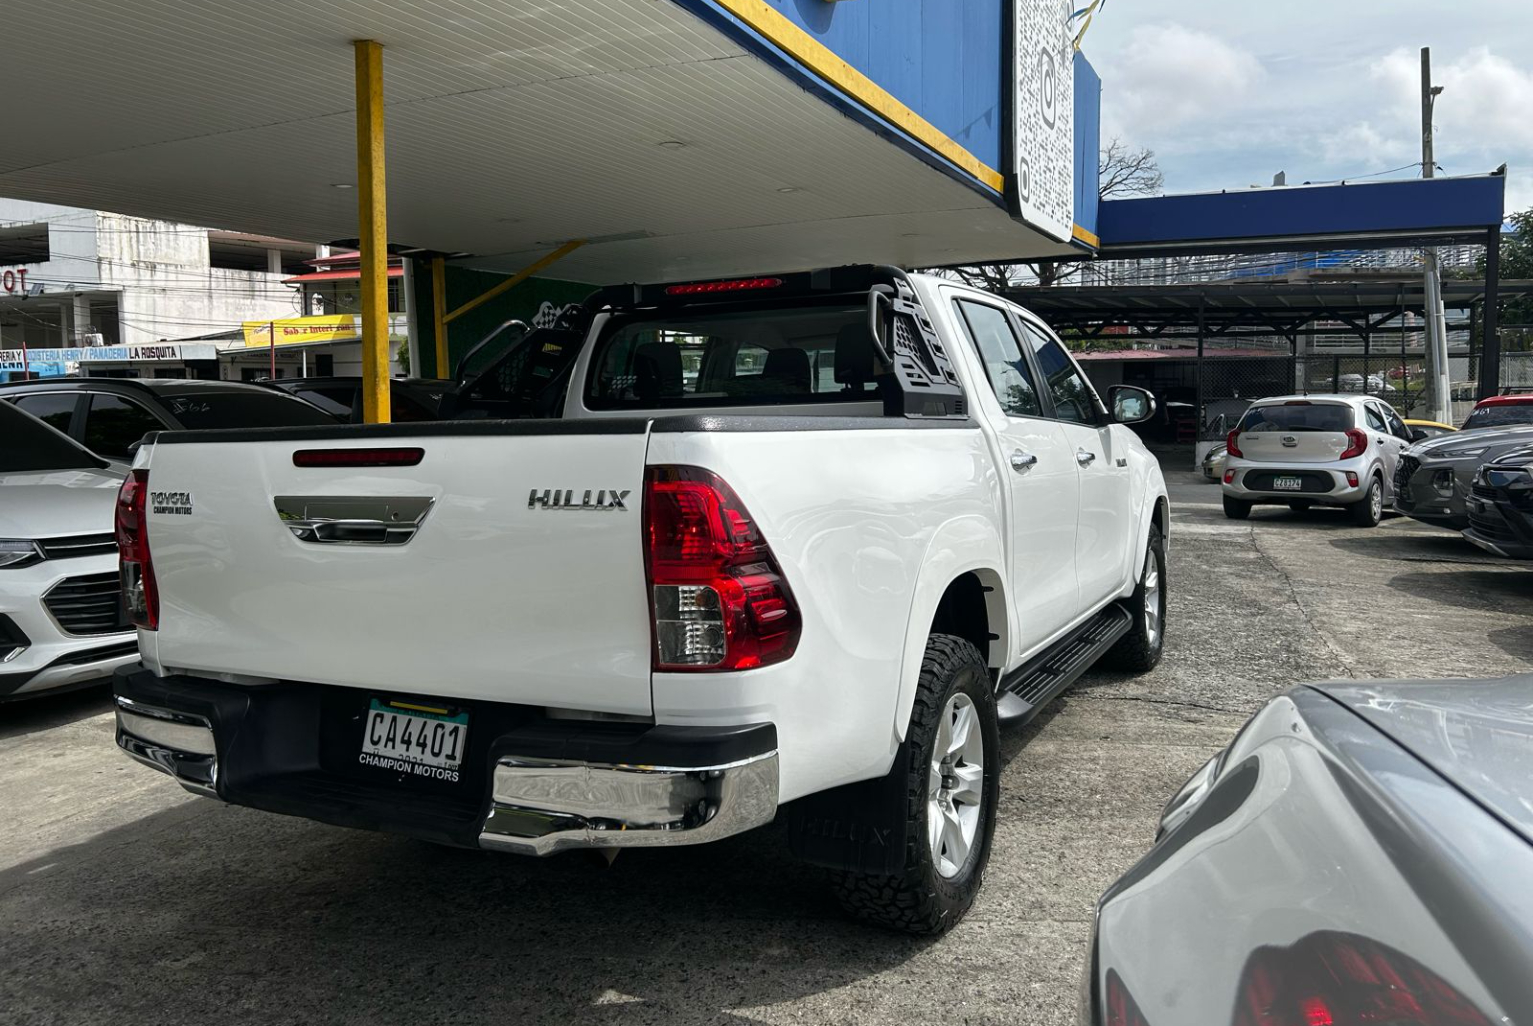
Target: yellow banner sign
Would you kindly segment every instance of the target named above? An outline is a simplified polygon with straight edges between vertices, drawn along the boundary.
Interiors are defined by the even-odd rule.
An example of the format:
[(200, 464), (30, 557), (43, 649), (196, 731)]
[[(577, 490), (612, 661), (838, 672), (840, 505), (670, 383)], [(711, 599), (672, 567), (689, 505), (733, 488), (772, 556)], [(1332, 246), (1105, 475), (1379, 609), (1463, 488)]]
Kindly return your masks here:
[(354, 315), (340, 314), (289, 318), (264, 321), (247, 321), (242, 324), (246, 347), (267, 347), (273, 344), (274, 334), (276, 345), (319, 342), (352, 338), (360, 335)]

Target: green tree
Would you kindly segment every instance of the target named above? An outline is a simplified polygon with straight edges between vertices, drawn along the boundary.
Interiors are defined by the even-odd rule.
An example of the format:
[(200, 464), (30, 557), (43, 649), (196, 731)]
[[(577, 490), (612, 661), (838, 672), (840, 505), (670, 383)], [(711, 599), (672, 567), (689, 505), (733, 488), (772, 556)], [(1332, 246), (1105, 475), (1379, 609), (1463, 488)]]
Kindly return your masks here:
[[(1533, 279), (1533, 208), (1510, 215), (1508, 220), (1513, 230), (1502, 233), (1500, 251), (1499, 276), (1502, 281)], [(1499, 323), (1504, 326), (1533, 324), (1533, 298), (1524, 297), (1507, 300), (1500, 304)], [(1499, 331), (1504, 351), (1527, 351), (1533, 343), (1533, 334), (1526, 330), (1511, 329)], [(1483, 279), (1486, 268), (1486, 257), (1482, 254), (1476, 263), (1476, 277)], [(1481, 328), (1477, 323), (1475, 345), (1481, 344)]]

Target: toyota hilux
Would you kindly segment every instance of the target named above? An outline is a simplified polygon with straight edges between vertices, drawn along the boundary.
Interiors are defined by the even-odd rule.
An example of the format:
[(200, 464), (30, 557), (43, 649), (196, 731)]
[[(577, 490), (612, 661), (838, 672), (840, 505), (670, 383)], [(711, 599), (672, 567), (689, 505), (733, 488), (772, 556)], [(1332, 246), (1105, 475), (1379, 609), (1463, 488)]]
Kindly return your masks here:
[(250, 807), (448, 843), (528, 854), (708, 842), (785, 817), (794, 854), (826, 867), (846, 909), (871, 923), (922, 934), (947, 929), (972, 903), (989, 854), (1002, 761), (997, 725), (1028, 720), (1099, 658), (1130, 672), (1154, 667), (1165, 641), (1167, 493), (1157, 462), (1125, 425), (1154, 415), (1149, 393), (1119, 385), (1101, 399), (1053, 332), (1023, 308), (948, 280), (867, 266), (736, 279), (603, 288), (570, 326), (511, 329), (512, 346), (456, 391), (454, 420), (432, 423), (160, 433), (145, 440), (119, 498), (117, 528), (128, 607), (136, 622), (144, 667), (117, 675), (118, 744), (195, 792)]

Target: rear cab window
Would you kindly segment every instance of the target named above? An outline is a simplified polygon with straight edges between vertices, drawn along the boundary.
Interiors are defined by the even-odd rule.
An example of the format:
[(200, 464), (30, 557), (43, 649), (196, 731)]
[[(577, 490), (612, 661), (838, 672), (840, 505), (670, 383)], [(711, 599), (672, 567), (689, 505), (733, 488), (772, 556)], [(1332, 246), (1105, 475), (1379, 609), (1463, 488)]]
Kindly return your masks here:
[(334, 425), (336, 419), (317, 407), (299, 398), (281, 392), (231, 390), (196, 393), (178, 392), (161, 397), (161, 402), (185, 429), (212, 429)]
[(1355, 426), (1353, 407), (1338, 403), (1289, 402), (1278, 404), (1253, 406), (1244, 414), (1236, 430), (1243, 433), (1280, 432), (1343, 432)]
[(1479, 428), (1533, 424), (1533, 402), (1516, 402), (1514, 403), (1497, 403), (1477, 408), (1472, 411), (1463, 426), (1463, 431)]
[(161, 419), (141, 404), (125, 397), (108, 393), (90, 393), (83, 442), (90, 451), (109, 457), (121, 459), (131, 456), (131, 447), (148, 433), (167, 427)]
[(817, 404), (880, 399), (875, 380), (875, 355), (868, 329), (866, 304), (848, 304), (844, 300), (829, 302), (806, 300), (789, 305), (656, 311), (615, 317), (605, 328), (593, 352), (585, 394), (587, 408), (598, 410)]

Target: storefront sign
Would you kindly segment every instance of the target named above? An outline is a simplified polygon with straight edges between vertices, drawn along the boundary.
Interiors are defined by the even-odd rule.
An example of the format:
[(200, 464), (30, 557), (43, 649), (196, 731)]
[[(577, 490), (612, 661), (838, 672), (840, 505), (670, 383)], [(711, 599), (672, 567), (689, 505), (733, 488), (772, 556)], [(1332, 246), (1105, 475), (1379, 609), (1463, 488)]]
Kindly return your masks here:
[(341, 314), (279, 319), (264, 321), (247, 321), (243, 323), (244, 342), (247, 347), (266, 347), (272, 345), (275, 332), (275, 346), (353, 339), (360, 334), (355, 315)]
[(27, 287), (26, 282), (26, 277), (29, 272), (26, 268), (16, 268), (0, 271), (0, 286), (7, 293), (25, 292)]
[(19, 370), (25, 362), (35, 370), (40, 363), (117, 362), (176, 362), (188, 360), (217, 359), (218, 348), (210, 343), (173, 344), (162, 343), (119, 346), (68, 348), (29, 348), (24, 355), (21, 349), (0, 350), (0, 365), (9, 370), (13, 362)]

